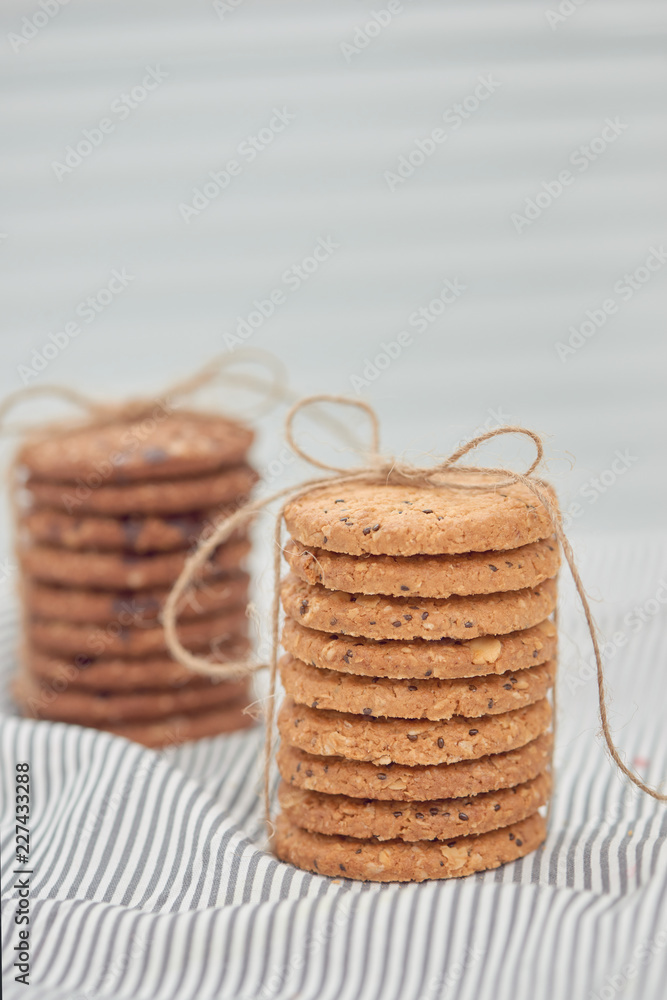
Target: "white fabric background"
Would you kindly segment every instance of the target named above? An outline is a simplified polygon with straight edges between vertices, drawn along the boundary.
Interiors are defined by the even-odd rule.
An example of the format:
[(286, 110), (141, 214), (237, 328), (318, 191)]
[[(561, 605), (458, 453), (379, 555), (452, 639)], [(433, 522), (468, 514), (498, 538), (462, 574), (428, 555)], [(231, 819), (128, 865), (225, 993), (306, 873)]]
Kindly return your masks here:
[[(155, 391), (221, 350), (238, 323), (322, 237), (333, 237), (340, 249), (247, 341), (284, 359), (293, 392), (354, 392), (351, 380), (450, 279), (467, 285), (466, 293), (361, 393), (381, 412), (385, 449), (410, 455), (444, 454), (465, 436), (498, 420), (523, 422), (547, 435), (550, 471), (565, 505), (580, 504), (571, 526), (602, 632), (629, 634), (607, 660), (618, 740), (653, 782), (667, 774), (662, 709), (665, 691), (664, 611), (656, 596), (667, 571), (664, 543), (664, 268), (564, 363), (554, 345), (611, 295), (614, 284), (665, 240), (665, 5), (647, 0), (588, 0), (551, 30), (547, 2), (412, 2), (347, 65), (340, 48), (382, 3), (245, 0), (221, 20), (210, 2), (72, 0), (16, 53), (9, 36), (41, 8), (10, 0), (2, 4), (0, 246), (2, 394), (22, 386), (20, 371), (115, 269), (126, 268), (135, 280), (29, 384), (66, 382), (106, 396)], [(381, 889), (318, 879), (275, 864), (263, 853), (253, 769), (260, 736), (254, 733), (158, 755), (91, 732), (2, 718), (2, 796), (17, 753), (31, 756), (35, 779), (35, 863), (39, 876), (33, 989), (45, 997), (400, 997), (591, 997), (604, 989), (652, 1000), (662, 995), (667, 949), (659, 950), (626, 986), (616, 979), (636, 948), (650, 945), (667, 924), (664, 908), (664, 808), (635, 795), (614, 775), (596, 737), (595, 693), (588, 650), (580, 619), (568, 598), (564, 608), (557, 803), (546, 851), (502, 871), (447, 885)], [(284, 105), (296, 119), (198, 218), (186, 225), (178, 206)], [(572, 151), (599, 135), (607, 116), (627, 122), (628, 128), (527, 231), (517, 235), (509, 218), (567, 165)], [(501, 86), (395, 194), (382, 176), (490, 73)], [(169, 76), (73, 173), (58, 181), (50, 165), (106, 115), (115, 99), (158, 65)], [(281, 408), (260, 422), (255, 461), (275, 487), (303, 472), (281, 448)], [(13, 667), (12, 559), (2, 564), (4, 678)], [(267, 606), (269, 541), (260, 525), (254, 557), (256, 600), (262, 616)], [(636, 634), (623, 618), (648, 602), (659, 607)], [(2, 864), (6, 866), (13, 827), (3, 799)], [(4, 962), (15, 942), (5, 933), (15, 902), (3, 899)], [(496, 453), (511, 462), (525, 459), (526, 451), (512, 444)], [(314, 428), (309, 446), (324, 449), (324, 432)]]

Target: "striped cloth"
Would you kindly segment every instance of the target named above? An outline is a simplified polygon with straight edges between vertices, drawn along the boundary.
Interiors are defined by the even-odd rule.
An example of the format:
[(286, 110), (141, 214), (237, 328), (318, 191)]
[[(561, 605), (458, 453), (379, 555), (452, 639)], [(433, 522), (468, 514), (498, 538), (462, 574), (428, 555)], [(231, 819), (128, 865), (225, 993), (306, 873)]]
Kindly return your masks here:
[[(31, 858), (31, 981), (35, 996), (48, 1000), (107, 998), (154, 1000), (298, 998), (304, 1000), (429, 1000), (464, 998), (602, 1000), (663, 997), (667, 965), (667, 811), (617, 776), (597, 737), (596, 690), (582, 618), (564, 579), (556, 795), (546, 848), (496, 871), (449, 882), (379, 886), (311, 875), (276, 861), (265, 849), (258, 794), (262, 735), (261, 729), (157, 753), (118, 738), (79, 727), (16, 719), (5, 701), (1, 730), (3, 980), (7, 998), (29, 995), (14, 980), (17, 894), (12, 890), (15, 847), (13, 800), (15, 763), (28, 760), (32, 773)], [(596, 604), (598, 621), (606, 642), (613, 725), (627, 758), (653, 783), (667, 775), (667, 742), (663, 724), (667, 540), (639, 536), (589, 539), (579, 546), (582, 573)], [(1, 623), (4, 671), (12, 670), (13, 615), (8, 608)]]

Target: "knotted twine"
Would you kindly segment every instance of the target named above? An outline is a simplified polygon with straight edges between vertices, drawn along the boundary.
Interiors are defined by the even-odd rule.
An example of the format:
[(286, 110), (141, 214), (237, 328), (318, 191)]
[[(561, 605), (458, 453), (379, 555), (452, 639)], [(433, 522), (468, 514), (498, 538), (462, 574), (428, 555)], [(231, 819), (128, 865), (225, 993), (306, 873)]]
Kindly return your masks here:
[[(45, 422), (35, 425), (9, 427), (5, 425), (2, 430), (32, 435), (37, 438), (63, 436), (78, 428), (100, 428), (117, 421), (137, 421), (150, 416), (156, 404), (156, 397), (140, 397), (135, 399), (99, 401), (74, 388), (57, 384), (45, 383), (21, 388), (5, 397), (0, 403), (0, 426), (2, 426), (8, 413), (24, 401), (42, 396), (59, 398), (82, 411), (83, 419)], [(206, 386), (218, 381), (229, 386), (246, 388), (259, 393), (263, 412), (270, 409), (276, 402), (287, 398), (286, 375), (283, 365), (270, 352), (247, 349), (214, 357), (195, 373), (166, 387), (161, 398), (172, 401), (189, 399)], [(244, 372), (230, 372), (231, 367), (245, 363), (256, 363), (266, 368), (271, 376), (269, 381)]]
[[(238, 678), (269, 667), (269, 684), (264, 751), (264, 809), (268, 832), (272, 833), (270, 783), (279, 641), (282, 529), (287, 505), (319, 487), (359, 483), (385, 485), (401, 484), (436, 488), (444, 486), (464, 491), (493, 491), (519, 483), (524, 485), (546, 510), (568, 566), (582, 607), (595, 657), (601, 727), (607, 749), (619, 770), (638, 788), (659, 801), (667, 801), (667, 794), (649, 786), (624, 763), (612, 739), (607, 712), (604, 673), (596, 627), (571, 546), (563, 528), (559, 510), (549, 497), (546, 483), (535, 475), (544, 455), (543, 441), (535, 431), (519, 426), (504, 426), (474, 437), (443, 460), (429, 467), (420, 467), (382, 456), (379, 449), (379, 419), (373, 408), (364, 401), (338, 395), (321, 394), (305, 397), (294, 404), (286, 415), (285, 436), (288, 447), (312, 466), (323, 470), (331, 475), (306, 480), (249, 503), (218, 522), (210, 535), (201, 539), (197, 548), (188, 559), (165, 603), (162, 616), (167, 645), (173, 657), (196, 673), (223, 679)], [(273, 590), (271, 612), (271, 650), (268, 664), (246, 659), (220, 663), (195, 655), (184, 648), (177, 635), (176, 622), (179, 601), (216, 548), (259, 512), (278, 500), (283, 501), (277, 513), (274, 527)], [(371, 448), (363, 458), (366, 464), (356, 470), (329, 464), (306, 452), (294, 439), (293, 425), (296, 414), (310, 406), (323, 402), (356, 407), (369, 417), (372, 430)], [(535, 457), (524, 473), (501, 467), (459, 466), (459, 460), (484, 442), (501, 435), (515, 435), (530, 439), (535, 447)], [(471, 480), (490, 476), (495, 482), (482, 484)]]

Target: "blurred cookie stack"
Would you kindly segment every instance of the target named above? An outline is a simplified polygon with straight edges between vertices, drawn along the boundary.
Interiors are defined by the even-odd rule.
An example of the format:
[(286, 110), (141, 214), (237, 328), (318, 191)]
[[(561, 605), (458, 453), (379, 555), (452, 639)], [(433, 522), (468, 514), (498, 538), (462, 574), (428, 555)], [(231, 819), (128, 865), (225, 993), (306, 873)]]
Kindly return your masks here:
[[(248, 681), (215, 683), (182, 667), (168, 653), (160, 620), (162, 605), (200, 535), (222, 514), (244, 502), (257, 478), (246, 458), (254, 436), (249, 428), (217, 415), (157, 406), (143, 420), (120, 419), (46, 432), (24, 444), (17, 459), (18, 556), (23, 619), (21, 668), (13, 684), (15, 698), (25, 715), (92, 726), (119, 734), (151, 746), (161, 746), (244, 727), (252, 720), (242, 712), (250, 701)], [(179, 618), (179, 636), (186, 647), (217, 661), (244, 656), (248, 648), (246, 610), (249, 578), (242, 565), (250, 547), (246, 535), (237, 535), (221, 546), (184, 599)]]
[(556, 669), (556, 629), (549, 617), (555, 608), (559, 553), (548, 514), (524, 485), (480, 490), (357, 485), (322, 487), (290, 503), (284, 519), (292, 537), (284, 552), (292, 572), (282, 583), (282, 601), (286, 614), (280, 670), (286, 694), (278, 719), (281, 814), (277, 821), (275, 848), (279, 858), (320, 874), (381, 881), (404, 881), (454, 877), (495, 867), (533, 852), (547, 835), (541, 809), (550, 797), (551, 707), (547, 697)]

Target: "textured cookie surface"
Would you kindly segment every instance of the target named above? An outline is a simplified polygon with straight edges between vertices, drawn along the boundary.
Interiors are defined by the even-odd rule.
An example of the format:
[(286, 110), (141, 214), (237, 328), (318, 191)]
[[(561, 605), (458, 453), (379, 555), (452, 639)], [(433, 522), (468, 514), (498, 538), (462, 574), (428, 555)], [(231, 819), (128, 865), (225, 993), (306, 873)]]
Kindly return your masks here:
[[(285, 522), (290, 535), (305, 546), (314, 546), (352, 555), (371, 554), (406, 556), (421, 554), (454, 554), (463, 552), (511, 549), (552, 536), (553, 526), (545, 508), (527, 487), (519, 483), (498, 489), (490, 477), (479, 477), (474, 481), (489, 488), (478, 491), (448, 487), (420, 488), (403, 485), (352, 484), (319, 488), (289, 503), (285, 512)], [(472, 477), (464, 477), (466, 482), (472, 483)]]
[(152, 748), (160, 748), (179, 744), (250, 727), (255, 724), (254, 718), (245, 711), (247, 699), (243, 699), (236, 704), (199, 712), (174, 715), (161, 720), (126, 723), (100, 723), (96, 728), (124, 737)]
[(94, 488), (72, 482), (56, 482), (29, 478), (26, 485), (34, 505), (77, 514), (91, 513), (104, 515), (133, 516), (149, 514), (166, 515), (189, 513), (211, 506), (245, 500), (258, 476), (249, 466), (239, 465), (208, 475), (168, 480), (140, 481), (124, 484), (104, 483)]
[[(134, 692), (147, 689), (177, 689), (183, 686), (204, 686), (200, 683), (208, 679), (195, 674), (167, 655), (138, 658), (124, 657), (93, 659), (80, 655), (72, 656), (68, 659), (56, 656), (33, 649), (26, 648), (21, 655), (22, 663), (29, 673), (53, 686), (55, 690), (62, 690), (66, 687), (97, 691), (115, 691)], [(249, 646), (248, 639), (239, 636), (216, 648), (216, 660), (237, 660), (247, 656)]]
[(278, 770), (285, 781), (299, 788), (365, 799), (369, 797), (379, 800), (425, 800), (439, 798), (455, 798), (479, 794), (528, 781), (544, 771), (549, 764), (553, 742), (552, 733), (546, 732), (520, 748), (471, 760), (465, 760), (450, 764), (409, 766), (393, 763), (383, 766), (343, 758), (311, 754), (282, 742), (277, 753)]
[(81, 426), (27, 443), (19, 452), (19, 461), (36, 477), (53, 480), (71, 480), (97, 473), (111, 482), (145, 479), (161, 479), (208, 472), (242, 461), (253, 440), (253, 433), (249, 428), (216, 414), (169, 410), (158, 404), (142, 421), (118, 420), (99, 427)]
[(224, 509), (214, 508), (189, 515), (157, 517), (134, 517), (74, 516), (62, 511), (48, 508), (37, 508), (22, 514), (20, 523), (24, 535), (36, 542), (76, 550), (126, 551), (139, 553), (176, 551), (188, 548), (196, 543), (205, 526), (214, 524), (224, 513)]
[[(147, 622), (158, 626), (160, 613), (170, 590), (166, 588), (152, 591), (109, 592), (100, 590), (87, 590), (44, 584), (26, 580), (23, 589), (25, 605), (34, 616), (78, 623), (106, 623), (116, 619), (121, 615), (126, 616), (128, 622)], [(185, 620), (227, 609), (245, 606), (247, 601), (249, 578), (247, 574), (240, 572), (232, 576), (214, 577), (189, 590), (183, 597), (179, 606), (179, 617)]]
[[(123, 624), (124, 619), (119, 615), (118, 619), (107, 626), (76, 624), (53, 620), (34, 620), (27, 625), (28, 636), (34, 646), (48, 653), (110, 657), (115, 656), (139, 657), (165, 653), (167, 649), (163, 627), (145, 627)], [(180, 640), (187, 649), (217, 652), (218, 647), (246, 626), (245, 610), (241, 609), (218, 614), (211, 617), (178, 623), (177, 629)]]
[(366, 678), (310, 666), (286, 654), (280, 661), (281, 680), (286, 691), (296, 703), (316, 708), (379, 717), (440, 720), (457, 715), (472, 717), (500, 714), (530, 704), (545, 697), (554, 682), (555, 666), (553, 662), (508, 673), (480, 678), (411, 680), (376, 678), (371, 681)]
[[(49, 546), (33, 545), (19, 550), (19, 557), (23, 570), (37, 580), (70, 586), (75, 585), (106, 590), (139, 590), (156, 586), (173, 584), (185, 564), (187, 552), (164, 553), (151, 556), (105, 552), (83, 552), (59, 549)], [(236, 569), (249, 552), (251, 546), (247, 540), (239, 540), (221, 545), (205, 566), (204, 572), (209, 574)]]
[(295, 657), (314, 666), (370, 677), (413, 678), (431, 677), (452, 678), (504, 673), (510, 670), (520, 670), (555, 658), (557, 646), (556, 628), (552, 621), (546, 620), (528, 629), (499, 636), (487, 636), (465, 641), (449, 639), (408, 641), (396, 639), (378, 641), (373, 639), (332, 634), (303, 626), (291, 618), (286, 618), (282, 635), (282, 646)]
[(470, 797), (418, 801), (382, 800), (362, 799), (303, 790), (283, 782), (279, 789), (279, 799), (282, 811), (292, 824), (317, 833), (383, 840), (397, 839), (408, 841), (443, 839), (482, 833), (512, 824), (528, 817), (546, 803), (551, 787), (551, 775), (544, 773), (518, 786)]
[(403, 881), (420, 881), (463, 876), (494, 868), (533, 852), (546, 838), (546, 823), (538, 812), (529, 817), (511, 826), (470, 837), (462, 837), (449, 841), (421, 841), (417, 842), (368, 840), (311, 833), (293, 825), (283, 816), (278, 817), (274, 842), (275, 852), (279, 858), (300, 868), (324, 875), (382, 882)]
[(429, 556), (425, 555), (403, 556), (370, 555), (352, 556), (319, 548), (309, 548), (294, 540), (289, 540), (283, 553), (294, 574), (309, 584), (320, 584), (328, 589), (353, 593), (390, 595), (404, 597), (413, 594), (421, 597), (446, 598), (454, 595), (485, 594), (534, 587), (557, 574), (560, 562), (557, 544), (554, 537), (502, 552), (468, 552), (458, 555)]
[(501, 715), (469, 719), (459, 716), (439, 721), (421, 720), (385, 719), (326, 710), (319, 710), (295, 704), (289, 696), (284, 700), (278, 715), (278, 726), (281, 737), (288, 743), (313, 754), (328, 756), (343, 756), (350, 760), (369, 761), (379, 766), (393, 762), (410, 765), (421, 764), (444, 764), (514, 749), (534, 739), (546, 729), (551, 719), (551, 709), (547, 699)]
[(534, 588), (486, 595), (456, 596), (444, 599), (358, 595), (328, 590), (320, 585), (310, 585), (291, 574), (282, 581), (281, 597), (285, 613), (305, 626), (319, 630), (378, 639), (413, 638), (438, 639), (443, 637), (463, 639), (502, 634), (531, 627), (548, 617), (556, 607), (556, 585), (554, 580), (548, 580)]
[(96, 693), (71, 689), (55, 693), (53, 688), (25, 675), (20, 675), (14, 680), (13, 695), (25, 714), (33, 717), (91, 725), (106, 722), (121, 722), (135, 720), (154, 720), (182, 712), (192, 712), (234, 702), (247, 693), (248, 681), (210, 683), (206, 686), (187, 687), (177, 691), (156, 690), (126, 694), (102, 692)]

